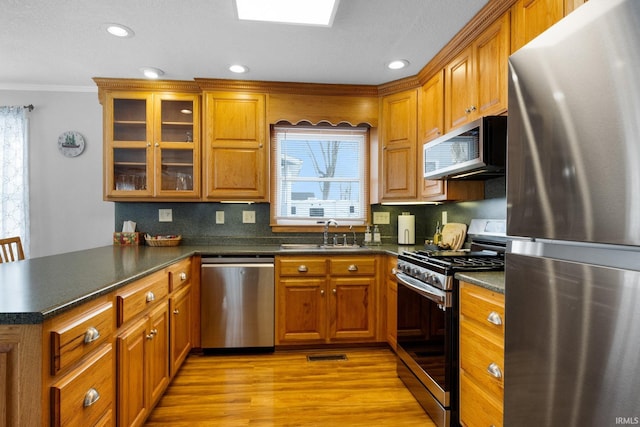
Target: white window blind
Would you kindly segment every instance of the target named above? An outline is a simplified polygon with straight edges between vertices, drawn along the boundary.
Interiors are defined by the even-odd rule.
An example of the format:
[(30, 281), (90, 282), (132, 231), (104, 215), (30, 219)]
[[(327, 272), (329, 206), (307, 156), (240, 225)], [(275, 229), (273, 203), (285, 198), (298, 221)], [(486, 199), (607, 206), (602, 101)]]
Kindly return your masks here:
[(342, 225), (364, 225), (367, 212), (365, 208), (367, 187), (366, 170), (366, 147), (369, 131), (365, 128), (346, 128), (278, 126), (274, 128), (275, 153), (276, 157), (275, 220), (277, 225), (314, 225), (324, 222), (328, 219), (335, 219)]

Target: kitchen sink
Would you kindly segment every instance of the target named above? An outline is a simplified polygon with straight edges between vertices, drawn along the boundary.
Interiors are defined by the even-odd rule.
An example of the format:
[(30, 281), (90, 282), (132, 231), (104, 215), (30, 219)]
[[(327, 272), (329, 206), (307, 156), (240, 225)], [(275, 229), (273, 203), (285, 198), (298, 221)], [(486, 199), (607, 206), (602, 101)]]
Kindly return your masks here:
[(338, 249), (345, 250), (352, 249), (358, 249), (361, 247), (357, 245), (327, 245), (317, 244), (295, 243), (284, 243), (280, 245), (280, 249), (287, 250), (298, 250), (321, 249), (332, 249), (330, 250)]

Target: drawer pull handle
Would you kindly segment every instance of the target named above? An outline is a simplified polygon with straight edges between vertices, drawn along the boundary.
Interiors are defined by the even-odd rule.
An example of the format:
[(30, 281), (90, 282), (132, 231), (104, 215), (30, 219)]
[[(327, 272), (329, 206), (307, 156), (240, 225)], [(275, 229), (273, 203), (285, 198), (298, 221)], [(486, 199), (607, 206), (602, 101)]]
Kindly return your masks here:
[(325, 293), (325, 291), (324, 290), (320, 290), (320, 293), (323, 297)]
[(84, 344), (88, 344), (95, 341), (99, 338), (100, 338), (100, 334), (99, 330), (94, 327), (89, 327), (85, 333), (84, 340)]
[(184, 281), (185, 280), (187, 279), (187, 274), (185, 272), (181, 272), (179, 276), (180, 280)]
[(494, 311), (490, 312), (487, 318), (487, 321), (495, 325), (502, 325), (502, 319), (499, 313), (498, 313)]
[(308, 272), (308, 267), (305, 265), (301, 265), (299, 266), (298, 266), (297, 270), (299, 271), (297, 272), (305, 273), (303, 272)]
[(180, 313), (178, 309), (174, 309), (173, 313), (174, 315), (178, 315)]
[(337, 294), (337, 290), (334, 288), (333, 287), (332, 292), (335, 296)]
[(348, 271), (353, 272), (358, 271), (358, 266), (356, 264), (352, 264), (348, 266)]
[(155, 300), (155, 295), (152, 291), (148, 291), (146, 295), (146, 301), (147, 303), (151, 302)]
[(158, 330), (155, 328), (153, 329), (152, 329), (150, 333), (155, 336), (156, 335), (158, 334)]
[(496, 364), (492, 362), (492, 363), (488, 365), (487, 370), (488, 373), (494, 377), (498, 379), (502, 378), (502, 372), (499, 366)]
[(83, 403), (83, 406), (86, 408), (92, 405), (98, 401), (100, 397), (100, 395), (98, 391), (94, 388), (90, 388), (85, 395)]

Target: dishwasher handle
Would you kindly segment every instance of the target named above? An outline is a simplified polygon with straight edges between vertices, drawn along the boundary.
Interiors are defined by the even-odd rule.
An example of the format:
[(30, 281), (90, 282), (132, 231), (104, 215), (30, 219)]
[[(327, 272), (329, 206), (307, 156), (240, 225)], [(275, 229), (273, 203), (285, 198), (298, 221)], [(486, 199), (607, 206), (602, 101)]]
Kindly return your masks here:
[(252, 263), (218, 263), (202, 264), (201, 267), (204, 268), (257, 268), (255, 267), (262, 268), (274, 268), (274, 263), (258, 263), (254, 262)]
[(224, 264), (222, 265), (237, 264), (250, 264), (254, 266), (258, 264), (272, 265), (274, 262), (274, 258), (265, 256), (266, 257), (251, 257), (248, 256), (244, 257), (203, 257), (201, 261), (202, 266), (211, 265), (216, 265)]

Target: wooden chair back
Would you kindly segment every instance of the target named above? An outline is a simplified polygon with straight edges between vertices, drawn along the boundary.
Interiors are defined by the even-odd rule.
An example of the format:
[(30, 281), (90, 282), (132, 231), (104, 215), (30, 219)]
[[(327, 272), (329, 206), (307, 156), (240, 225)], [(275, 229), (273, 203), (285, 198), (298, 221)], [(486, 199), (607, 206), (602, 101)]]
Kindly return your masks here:
[(20, 237), (12, 237), (8, 238), (0, 239), (0, 263), (11, 262), (19, 260), (24, 260), (25, 257)]

